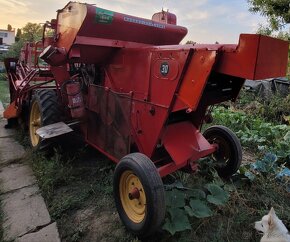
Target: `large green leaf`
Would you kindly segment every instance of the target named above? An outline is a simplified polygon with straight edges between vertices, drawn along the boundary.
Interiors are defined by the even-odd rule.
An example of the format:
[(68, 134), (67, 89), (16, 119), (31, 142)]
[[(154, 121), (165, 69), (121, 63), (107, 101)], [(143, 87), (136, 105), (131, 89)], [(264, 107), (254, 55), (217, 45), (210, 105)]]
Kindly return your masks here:
[(244, 174), (250, 181), (254, 181), (256, 178), (255, 174), (250, 171), (246, 171), (248, 172), (244, 172), (246, 173)]
[(257, 171), (265, 173), (275, 173), (277, 170), (277, 164), (276, 162), (278, 158), (275, 154), (270, 153), (266, 153), (262, 160), (258, 160), (254, 163), (251, 164), (251, 168)]
[(171, 208), (183, 208), (185, 205), (185, 195), (184, 191), (179, 190), (175, 189), (167, 191), (165, 193), (166, 202), (166, 206), (167, 206)]
[(166, 218), (165, 223), (163, 226), (163, 229), (168, 231), (171, 235), (173, 235), (177, 232), (183, 231), (189, 229), (187, 230), (191, 230), (191, 226), (186, 213), (185, 210), (178, 208), (169, 208), (168, 211), (170, 215), (170, 218)]
[(200, 189), (189, 189), (191, 190), (187, 190), (186, 193), (189, 198), (191, 198), (204, 199), (206, 198), (206, 195), (204, 191)]
[(229, 193), (224, 190), (220, 187), (215, 184), (208, 184), (205, 186), (211, 194), (207, 196), (207, 201), (213, 204), (218, 205), (225, 205), (227, 202), (229, 198)]
[(290, 142), (290, 132), (289, 130), (283, 138), (284, 140)]
[(166, 190), (179, 189), (181, 190), (186, 189), (183, 185), (181, 181), (177, 180), (173, 183), (171, 184), (165, 184), (164, 186)]
[(192, 217), (203, 218), (212, 216), (213, 212), (211, 210), (205, 203), (206, 202), (196, 199), (191, 199), (189, 205), (190, 203), (190, 208), (189, 206), (185, 206), (185, 210), (188, 214), (188, 215)]

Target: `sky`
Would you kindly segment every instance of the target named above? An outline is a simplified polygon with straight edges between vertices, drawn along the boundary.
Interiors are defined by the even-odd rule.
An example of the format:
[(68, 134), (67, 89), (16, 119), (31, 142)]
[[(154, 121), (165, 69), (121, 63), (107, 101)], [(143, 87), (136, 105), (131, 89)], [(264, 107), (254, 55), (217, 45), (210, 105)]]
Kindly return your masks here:
[[(118, 12), (124, 13), (135, 16), (151, 19), (153, 13), (158, 12), (162, 9), (167, 10), (176, 14), (178, 25), (185, 26), (188, 30), (188, 34), (183, 41), (191, 40), (200, 43), (213, 43), (217, 41), (220, 43), (238, 43), (239, 33), (255, 33), (258, 28), (259, 24), (266, 24), (265, 18), (249, 12), (247, 0), (154, 0), (97, 0), (87, 0), (86, 3), (96, 4), (96, 6)], [(68, 0), (0, 0), (1, 11), (0, 18), (0, 29), (6, 29), (8, 24), (11, 24), (13, 28), (22, 28), (27, 22), (38, 23), (42, 23), (56, 17), (56, 10), (63, 8), (67, 4)]]

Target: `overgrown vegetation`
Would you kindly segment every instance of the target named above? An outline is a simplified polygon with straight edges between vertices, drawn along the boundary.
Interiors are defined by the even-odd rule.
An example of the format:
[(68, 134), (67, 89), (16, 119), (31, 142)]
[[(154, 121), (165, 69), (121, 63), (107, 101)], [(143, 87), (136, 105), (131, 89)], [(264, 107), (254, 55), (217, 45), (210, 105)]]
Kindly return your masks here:
[[(261, 175), (256, 174), (256, 178), (253, 182), (241, 174), (235, 177), (230, 181), (221, 181), (207, 159), (203, 159), (201, 163), (200, 172), (196, 174), (177, 172), (165, 178), (167, 206), (167, 219), (164, 228), (173, 234), (163, 231), (155, 235), (147, 241), (259, 241), (261, 236), (253, 229), (252, 223), (261, 219), (268, 211), (272, 205), (275, 209), (279, 217), (289, 226), (290, 207), (288, 203), (290, 196), (277, 181), (274, 176), (265, 174)], [(94, 241), (98, 240), (115, 241), (138, 241), (138, 239), (126, 232), (117, 215), (114, 204), (112, 189), (112, 181), (114, 164), (98, 153), (88, 147), (83, 147), (73, 154), (64, 150), (58, 150), (57, 154), (49, 158), (43, 156), (38, 153), (32, 154), (32, 165), (48, 207), (53, 219), (57, 221), (62, 241)]]
[(1, 72), (0, 75), (0, 100), (4, 105), (10, 101), (9, 92), (8, 83), (5, 77), (1, 75)]
[[(191, 218), (190, 221), (192, 229), (177, 233), (172, 237), (164, 238), (164, 241), (200, 241), (204, 242), (211, 241), (246, 241), (260, 241), (261, 236), (253, 229), (253, 222), (258, 221), (266, 214), (273, 205), (278, 215), (289, 228), (289, 216), (290, 208), (288, 202), (290, 197), (288, 193), (274, 181), (262, 176), (258, 176), (254, 183), (247, 179), (237, 178), (234, 180), (225, 184), (230, 194), (229, 202), (224, 206), (218, 206), (213, 211), (213, 215), (207, 218), (199, 219), (195, 218)], [(208, 182), (203, 176), (198, 174), (189, 178), (189, 184), (186, 186), (194, 186)]]
[(259, 97), (256, 92), (251, 92), (242, 90), (239, 98), (233, 107), (235, 110), (239, 110), (250, 116), (262, 118), (266, 122), (270, 122), (274, 124), (279, 124), (286, 123), (285, 117), (290, 116), (290, 94), (287, 96), (283, 96), (279, 93), (274, 94), (266, 98)]
[[(173, 184), (165, 185), (166, 195), (167, 217), (163, 229), (167, 230), (172, 236), (177, 232), (192, 229), (189, 217), (201, 219), (212, 217), (217, 206), (222, 207), (228, 202), (229, 194), (225, 185), (214, 170), (210, 165), (210, 159), (203, 159), (200, 163), (201, 168), (200, 173), (205, 172), (203, 178), (207, 177), (208, 178), (205, 183), (191, 184), (194, 186), (184, 187), (180, 180), (176, 180)], [(190, 179), (186, 179), (186, 183)]]
[(230, 109), (226, 109), (222, 107), (214, 109), (213, 114), (216, 123), (222, 124), (228, 127), (234, 131), (240, 139), (243, 146), (248, 148), (260, 154), (264, 154), (268, 152), (275, 153), (278, 157), (280, 162), (290, 162), (290, 148), (289, 144), (290, 140), (290, 127), (285, 124), (276, 125), (265, 121), (261, 118), (256, 117), (244, 114), (244, 112)]
[[(114, 206), (112, 181), (114, 164), (99, 153), (92, 149), (81, 144), (69, 144), (69, 145), (63, 149), (56, 150), (53, 156), (47, 157), (40, 153), (32, 153), (28, 159), (31, 163), (51, 216), (53, 220), (57, 221), (62, 241), (92, 241), (105, 239), (111, 241), (126, 241), (134, 239), (129, 233), (126, 233), (119, 220)], [(72, 149), (77, 151), (72, 153)]]
[[(289, 217), (290, 207), (288, 204), (290, 187), (290, 171), (287, 167), (290, 163), (290, 127), (285, 124), (281, 124), (283, 115), (289, 114), (289, 97), (283, 98), (279, 96), (275, 96), (267, 102), (260, 100), (256, 101), (256, 107), (259, 102), (258, 108), (254, 108), (249, 112), (248, 105), (252, 101), (247, 94), (243, 94), (237, 105), (228, 107), (218, 107), (213, 110), (213, 115), (215, 123), (224, 125), (236, 132), (240, 139), (244, 148), (246, 148), (254, 153), (256, 162), (250, 164), (248, 163), (242, 165), (238, 174), (234, 176), (230, 181), (222, 181), (215, 176), (210, 177), (209, 174), (214, 174), (212, 171), (207, 169), (209, 162), (206, 162), (207, 166), (202, 166), (200, 172), (194, 176), (186, 177), (184, 181), (185, 186), (191, 188), (185, 188), (177, 182), (179, 193), (179, 196), (175, 191), (174, 195), (180, 203), (175, 203), (176, 210), (169, 210), (168, 217), (175, 221), (174, 230), (170, 227), (164, 226), (169, 232), (184, 231), (175, 233), (175, 235), (168, 240), (193, 241), (260, 241), (260, 237), (253, 228), (252, 223), (261, 219), (263, 215), (267, 214), (269, 210), (272, 206), (278, 211), (278, 215), (289, 228), (290, 215)], [(227, 193), (230, 194), (228, 203), (215, 207), (211, 206), (210, 210), (203, 203), (199, 210), (204, 213), (198, 218), (200, 214), (194, 214), (190, 211), (196, 206), (200, 206), (200, 202), (194, 204), (189, 202), (198, 197), (206, 200), (204, 193), (200, 192), (200, 188), (208, 183), (215, 184), (219, 187), (219, 195), (227, 201)], [(188, 214), (193, 215), (189, 220), (181, 210), (188, 211), (188, 204), (192, 205)], [(194, 194), (192, 197), (186, 193), (194, 188)], [(199, 192), (196, 192), (196, 187)]]

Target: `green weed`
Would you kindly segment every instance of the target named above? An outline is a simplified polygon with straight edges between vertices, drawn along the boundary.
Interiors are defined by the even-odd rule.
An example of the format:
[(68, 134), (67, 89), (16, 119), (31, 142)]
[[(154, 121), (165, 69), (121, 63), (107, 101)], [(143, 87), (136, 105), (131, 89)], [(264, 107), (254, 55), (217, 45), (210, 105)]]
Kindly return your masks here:
[(54, 194), (55, 190), (59, 187), (67, 184), (73, 180), (72, 168), (71, 163), (71, 159), (65, 160), (65, 162), (61, 154), (56, 151), (53, 157), (47, 158), (44, 154), (38, 153), (32, 153), (31, 157), (32, 161), (32, 167), (37, 178), (40, 187), (42, 191), (45, 198), (49, 201), (51, 200)]
[(223, 207), (228, 202), (229, 194), (223, 181), (219, 177), (214, 168), (214, 165), (209, 158), (199, 160), (200, 166), (199, 164), (200, 169), (197, 175), (203, 179), (196, 183), (191, 183), (192, 177), (188, 173), (185, 180), (183, 179), (184, 183), (188, 185), (186, 188), (179, 179), (185, 177), (180, 174), (182, 172), (178, 171), (170, 176), (176, 178), (175, 182), (169, 185), (165, 185), (165, 192), (167, 212), (165, 223), (162, 228), (169, 232), (172, 236), (177, 232), (179, 232), (192, 229), (189, 218), (205, 219), (215, 215), (214, 211), (216, 207)]
[(10, 101), (9, 89), (8, 85), (8, 81), (2, 76), (0, 76), (0, 102), (1, 100), (4, 106), (5, 107), (7, 103), (11, 102)]
[[(32, 165), (40, 187), (48, 208), (53, 220), (57, 220), (62, 241), (79, 241), (83, 239), (88, 241), (89, 228), (98, 216), (105, 211), (105, 216), (111, 216), (113, 210), (116, 214), (113, 197), (113, 171), (114, 165), (104, 157), (90, 148), (85, 146), (79, 146), (74, 152), (70, 152), (73, 148), (69, 145), (68, 149), (58, 149), (53, 156), (48, 157), (38, 153), (32, 153), (31, 157)], [(79, 221), (79, 211), (85, 210), (92, 210), (88, 216), (84, 221)], [(113, 225), (120, 228), (121, 222), (115, 223), (112, 220), (111, 225), (107, 225), (106, 229)], [(125, 231), (121, 231), (122, 237), (126, 237)], [(116, 238), (112, 234), (113, 242)]]
[[(228, 202), (223, 206), (212, 206), (211, 208), (213, 215), (205, 218), (200, 218), (192, 217), (188, 219), (191, 226), (191, 230), (186, 230), (182, 232), (178, 232), (173, 236), (168, 235), (163, 235), (161, 241), (199, 241), (203, 242), (214, 241), (235, 241), (239, 242), (260, 241), (261, 237), (253, 227), (253, 223), (260, 220), (264, 215), (268, 213), (270, 208), (274, 207), (279, 217), (289, 227), (290, 216), (289, 218), (290, 211), (289, 202), (290, 194), (288, 193), (274, 181), (269, 181), (268, 177), (258, 176), (256, 180), (253, 183), (248, 180), (238, 179), (229, 181), (224, 184), (224, 188), (230, 195)], [(209, 181), (199, 174), (196, 174), (191, 176), (186, 187), (196, 188)]]
[(267, 122), (270, 122), (274, 124), (280, 124), (285, 122), (285, 117), (290, 115), (290, 95), (284, 97), (279, 94), (273, 94), (270, 98), (266, 99), (260, 98), (262, 97), (257, 97), (257, 93), (242, 90), (236, 104), (234, 106), (248, 115), (261, 118)]
[(222, 107), (217, 107), (213, 112), (214, 122), (228, 127), (234, 131), (240, 139), (242, 145), (247, 147), (262, 155), (269, 152), (276, 154), (278, 157), (278, 161), (282, 163), (285, 162), (290, 162), (290, 148), (289, 144), (290, 140), (290, 126), (284, 125), (275, 125), (271, 123), (266, 122), (261, 118), (248, 115), (243, 112), (239, 111), (234, 111), (230, 109), (226, 109)]

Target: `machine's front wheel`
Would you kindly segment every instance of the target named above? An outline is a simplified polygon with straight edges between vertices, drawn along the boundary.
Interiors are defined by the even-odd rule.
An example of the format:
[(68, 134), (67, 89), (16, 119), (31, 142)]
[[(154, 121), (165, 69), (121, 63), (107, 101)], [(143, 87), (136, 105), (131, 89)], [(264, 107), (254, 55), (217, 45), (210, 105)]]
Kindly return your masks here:
[(52, 124), (60, 121), (61, 113), (57, 95), (54, 90), (38, 90), (34, 95), (31, 105), (29, 119), (29, 128), (30, 142), (33, 149), (38, 150), (47, 148), (51, 143), (47, 140), (42, 140), (36, 132), (37, 129), (46, 125)]
[(140, 153), (132, 153), (121, 159), (116, 168), (114, 174), (114, 196), (117, 209), (121, 220), (129, 231), (139, 236), (144, 237), (148, 236), (155, 232), (161, 225), (164, 219), (165, 213), (165, 195), (162, 181), (156, 168), (152, 161), (146, 156)]
[(213, 154), (213, 158), (215, 161), (217, 171), (220, 176), (226, 178), (234, 174), (239, 168), (241, 164), (242, 158), (242, 149), (239, 140), (235, 134), (231, 130), (226, 127), (220, 125), (216, 125), (209, 128), (204, 132), (204, 136), (208, 141), (209, 143), (218, 145), (217, 151)]

